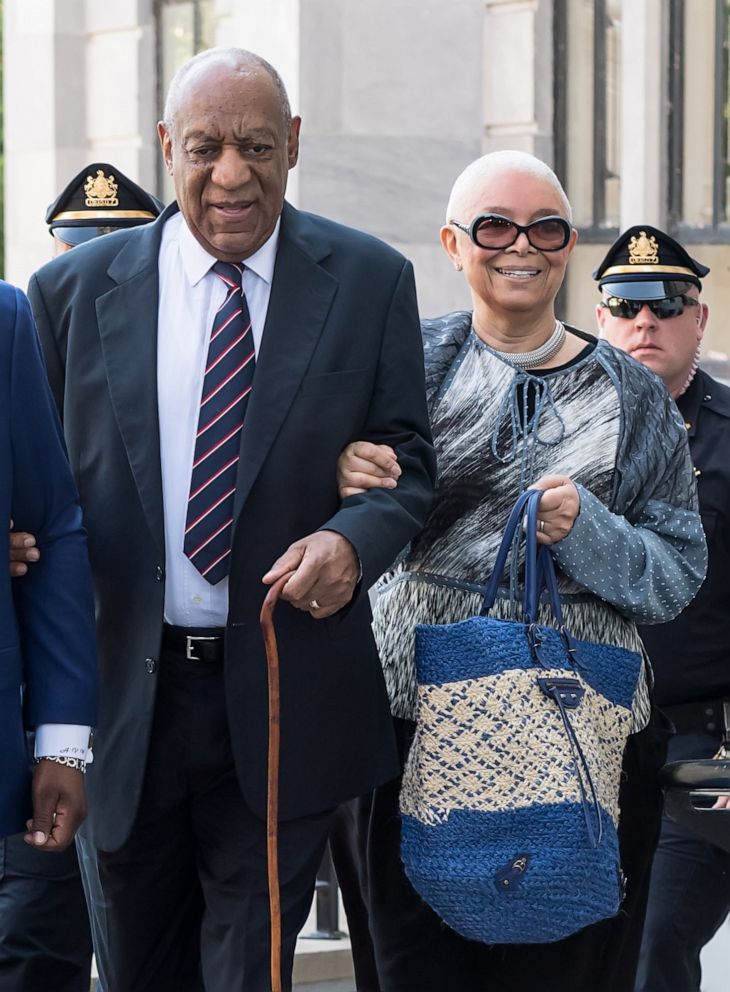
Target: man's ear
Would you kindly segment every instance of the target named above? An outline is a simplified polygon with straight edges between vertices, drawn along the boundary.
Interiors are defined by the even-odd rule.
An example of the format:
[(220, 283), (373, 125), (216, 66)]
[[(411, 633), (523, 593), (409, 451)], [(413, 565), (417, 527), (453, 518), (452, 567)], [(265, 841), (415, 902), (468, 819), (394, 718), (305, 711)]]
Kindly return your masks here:
[(703, 338), (709, 314), (708, 304), (700, 302), (700, 304), (697, 308), (697, 315), (696, 319), (697, 327), (697, 338), (698, 342), (701, 342)]
[(297, 164), (299, 151), (299, 143), (301, 124), (301, 116), (295, 116), (292, 121), (287, 141), (288, 165), (290, 170)]
[(172, 137), (166, 125), (163, 121), (159, 121), (157, 125), (157, 131), (163, 157), (168, 172), (172, 177), (173, 171)]

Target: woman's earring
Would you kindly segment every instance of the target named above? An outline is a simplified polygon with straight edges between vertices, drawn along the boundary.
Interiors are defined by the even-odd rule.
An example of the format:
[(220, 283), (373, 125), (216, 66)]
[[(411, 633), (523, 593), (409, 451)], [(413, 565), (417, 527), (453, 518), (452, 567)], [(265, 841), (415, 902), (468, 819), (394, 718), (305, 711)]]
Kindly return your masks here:
[(454, 264), (456, 271), (461, 271), (462, 269), (462, 264), (460, 261), (456, 261)]

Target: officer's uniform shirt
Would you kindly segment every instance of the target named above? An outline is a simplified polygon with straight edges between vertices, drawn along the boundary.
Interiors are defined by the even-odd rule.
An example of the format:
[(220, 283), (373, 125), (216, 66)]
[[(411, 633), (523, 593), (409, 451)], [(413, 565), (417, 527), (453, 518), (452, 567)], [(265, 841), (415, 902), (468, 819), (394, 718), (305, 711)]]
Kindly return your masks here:
[(730, 389), (699, 370), (688, 389), (676, 402), (684, 418), (697, 479), (700, 509), (708, 546), (708, 568), (706, 580), (696, 597), (677, 619), (664, 624), (640, 627), (640, 633), (652, 661), (655, 680), (655, 698), (659, 706), (730, 698)]

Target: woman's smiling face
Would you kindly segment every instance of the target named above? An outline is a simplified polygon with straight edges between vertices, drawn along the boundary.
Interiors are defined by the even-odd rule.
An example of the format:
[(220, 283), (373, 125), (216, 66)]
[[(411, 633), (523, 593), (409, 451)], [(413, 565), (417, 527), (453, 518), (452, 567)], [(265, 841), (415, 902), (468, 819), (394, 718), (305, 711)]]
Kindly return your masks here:
[[(578, 233), (573, 229), (567, 247), (558, 251), (544, 252), (532, 247), (525, 233), (520, 233), (513, 245), (500, 250), (483, 249), (474, 244), (468, 235), (452, 225), (442, 228), (442, 241), (453, 261), (462, 267), (474, 299), (475, 311), (484, 307), (502, 317), (521, 319), (528, 315), (533, 320), (552, 313), (554, 300), (563, 281), (566, 266)], [(527, 225), (541, 217), (559, 215), (567, 220), (565, 203), (558, 191), (548, 180), (523, 171), (506, 168), (493, 171), (475, 182), (474, 187), (463, 195), (454, 207), (458, 214), (452, 219), (467, 225), (479, 214), (494, 213), (510, 219), (521, 225)]]

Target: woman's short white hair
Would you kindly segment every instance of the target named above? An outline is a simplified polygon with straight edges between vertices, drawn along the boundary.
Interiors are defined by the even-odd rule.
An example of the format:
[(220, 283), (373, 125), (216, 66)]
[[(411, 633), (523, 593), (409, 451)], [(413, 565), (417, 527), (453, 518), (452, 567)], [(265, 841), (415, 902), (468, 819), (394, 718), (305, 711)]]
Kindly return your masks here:
[(448, 203), (446, 217), (447, 224), (454, 218), (466, 223), (472, 218), (460, 218), (456, 217), (463, 203), (484, 180), (497, 173), (514, 172), (537, 178), (551, 184), (562, 203), (565, 217), (572, 224), (572, 210), (568, 199), (558, 178), (552, 169), (540, 159), (526, 152), (515, 150), (499, 150), (485, 155), (470, 163), (455, 180)]

